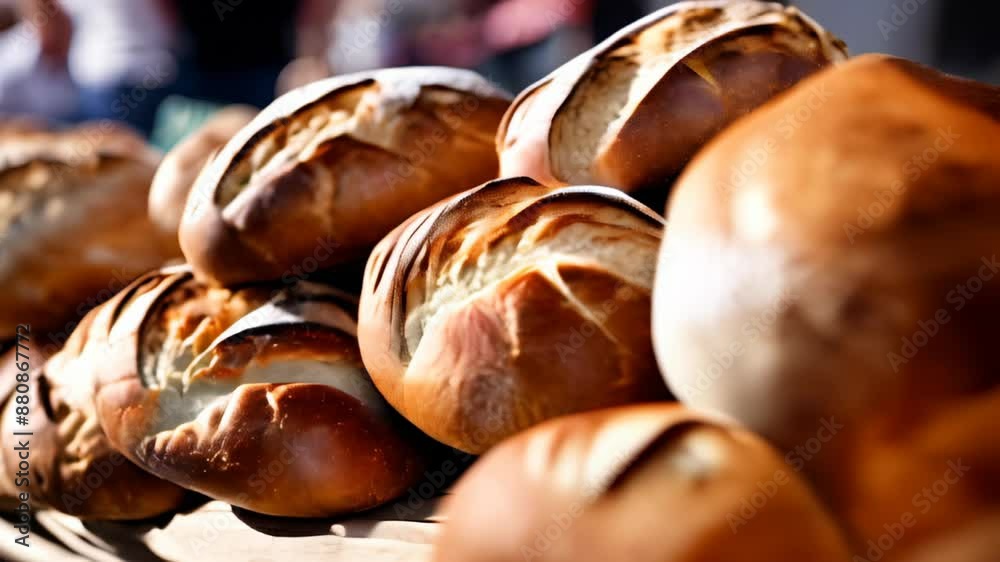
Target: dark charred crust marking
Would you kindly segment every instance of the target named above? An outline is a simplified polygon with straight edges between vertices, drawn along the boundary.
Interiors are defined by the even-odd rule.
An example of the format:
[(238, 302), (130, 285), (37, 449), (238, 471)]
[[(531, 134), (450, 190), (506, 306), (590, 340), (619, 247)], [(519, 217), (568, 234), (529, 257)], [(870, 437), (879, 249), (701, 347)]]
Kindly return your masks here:
[(406, 286), (420, 255), (428, 240), (428, 234), (421, 233), (430, 222), (435, 221), (441, 211), (436, 211), (423, 216), (402, 234), (407, 238), (398, 240), (391, 250), (387, 260), (391, 260), (394, 274), (390, 278), (393, 284), (386, 289), (391, 300), (389, 304), (390, 316), (390, 329), (393, 335), (390, 341), (390, 349), (406, 362), (410, 357), (405, 345), (404, 323), (407, 303), (407, 295)]
[(145, 274), (133, 282), (120, 296), (115, 304), (109, 323), (109, 330), (117, 322), (127, 305), (131, 303), (136, 296), (141, 293), (144, 294), (166, 279), (162, 272), (154, 271)]
[(561, 203), (578, 201), (585, 203), (589, 202), (612, 206), (618, 209), (635, 215), (639, 215), (649, 224), (658, 228), (664, 227), (665, 223), (663, 219), (653, 211), (627, 195), (616, 190), (601, 193), (590, 190), (585, 187), (570, 187), (554, 191), (546, 195), (533, 205), (545, 205), (557, 201)]
[(684, 17), (682, 21), (682, 28), (689, 29), (708, 25), (713, 23), (721, 17), (724, 13), (724, 9), (716, 7), (705, 7), (703, 8), (693, 8), (684, 12)]
[(387, 269), (387, 267), (391, 253), (391, 249), (388, 250), (390, 251), (380, 252), (372, 256), (374, 259), (373, 266), (378, 270), (374, 275), (372, 286), (374, 294), (377, 293), (379, 288), (381, 285), (384, 274)]
[(36, 379), (38, 387), (37, 390), (39, 399), (42, 408), (47, 418), (52, 421), (57, 421), (57, 414), (51, 400), (51, 396), (52, 386), (43, 370), (38, 372)]
[(700, 427), (714, 427), (703, 422), (695, 420), (689, 420), (674, 424), (663, 430), (638, 451), (629, 462), (624, 464), (607, 486), (604, 492), (610, 492), (623, 485), (631, 474), (662, 449), (678, 439), (686, 433)]
[(354, 339), (352, 335), (345, 331), (329, 325), (310, 321), (302, 321), (294, 323), (264, 324), (250, 327), (233, 334), (221, 341), (218, 345), (223, 346), (238, 343), (251, 338), (263, 336), (271, 338), (277, 338), (285, 336), (307, 336), (311, 333), (319, 332), (336, 335), (344, 340), (344, 351), (351, 348), (350, 342)]

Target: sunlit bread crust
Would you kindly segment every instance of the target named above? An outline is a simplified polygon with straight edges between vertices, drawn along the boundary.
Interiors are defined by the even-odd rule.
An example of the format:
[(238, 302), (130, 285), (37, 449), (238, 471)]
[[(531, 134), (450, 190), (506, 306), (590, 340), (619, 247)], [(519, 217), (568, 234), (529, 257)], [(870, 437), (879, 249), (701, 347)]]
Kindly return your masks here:
[(488, 183), (420, 212), (383, 239), (368, 261), (361, 301), (359, 336), (364, 361), (376, 385), (396, 409), (428, 434), (449, 445), (468, 452), (480, 453), (505, 437), (551, 417), (587, 409), (666, 397), (651, 354), (649, 312), (653, 267), (662, 229), (662, 218), (617, 190), (588, 186), (550, 190), (524, 177)]
[(188, 196), (199, 173), (209, 159), (259, 112), (251, 106), (234, 105), (225, 107), (214, 114), (200, 127), (167, 152), (156, 171), (150, 190), (148, 203), (150, 218), (164, 235), (176, 241), (179, 227)]
[(845, 562), (850, 559), (844, 540), (834, 522), (802, 478), (786, 465), (779, 454), (760, 438), (744, 430), (710, 421), (677, 405), (658, 404), (602, 410), (556, 419), (531, 429), (497, 446), (479, 461), (457, 484), (442, 508), (444, 523), (435, 547), (434, 561), (501, 562), (524, 560), (580, 562), (618, 560), (633, 562), (763, 562), (786, 561)]
[[(20, 404), (9, 394), (0, 419), (0, 438), (4, 451), (0, 468), (6, 496), (28, 492), (32, 505), (45, 506), (85, 519), (134, 520), (149, 518), (176, 509), (185, 497), (183, 489), (142, 470), (114, 449), (99, 425), (94, 404), (92, 371), (80, 363), (93, 360), (82, 353), (87, 344), (89, 327), (94, 317), (93, 313), (86, 316), (62, 350), (47, 361), (33, 341), (26, 341), (28, 358), (15, 362), (14, 349), (1, 359), (5, 362), (2, 375), (4, 390), (14, 391), (17, 364), (27, 363), (32, 367), (27, 382), (27, 425), (17, 424), (17, 409)], [(15, 483), (24, 443), (28, 444), (28, 471)], [(15, 435), (16, 431), (30, 434)]]
[(103, 339), (99, 349), (105, 359), (98, 375), (97, 403), (102, 424), (114, 444), (133, 461), (157, 475), (220, 500), (261, 513), (299, 517), (331, 516), (371, 508), (398, 496), (417, 480), (433, 451), (428, 440), (402, 421), (380, 397), (362, 367), (355, 338), (354, 301), (331, 288), (307, 283), (284, 286), (253, 285), (238, 290), (210, 289), (194, 280), (188, 269), (158, 272), (142, 278), (101, 309), (95, 336)]
[[(833, 509), (850, 524), (859, 546), (885, 533), (884, 527), (908, 511), (919, 515), (906, 537), (910, 545), (995, 509), (1000, 501), (1000, 441), (994, 426), (1000, 380), (1000, 357), (996, 352), (996, 319), (1000, 310), (1000, 225), (1000, 165), (995, 146), (1000, 134), (1000, 88), (958, 79), (900, 59), (868, 54), (818, 74), (724, 132), (697, 157), (679, 181), (669, 206), (669, 228), (661, 254), (654, 298), (654, 332), (657, 355), (671, 389), (691, 407), (734, 417), (799, 459)], [(942, 477), (955, 481), (957, 461), (975, 466), (937, 501), (914, 499)], [(840, 426), (835, 435), (820, 432), (826, 422)], [(923, 502), (934, 504), (925, 514)]]
[(159, 156), (132, 132), (109, 122), (86, 124), (64, 132), (37, 130), (0, 135), (0, 287), (0, 339), (13, 338), (18, 323), (30, 323), (35, 333), (64, 328), (68, 322), (78, 321), (102, 294), (111, 294), (136, 276), (178, 255), (150, 223), (146, 211), (146, 196)]
[(629, 191), (655, 187), (662, 202), (666, 186), (700, 147), (719, 130), (819, 68), (847, 57), (844, 45), (797, 9), (770, 2), (699, 1), (675, 3), (631, 24), (522, 92), (507, 112), (497, 137), (502, 177), (527, 175), (548, 185), (588, 184), (607, 185)]
[(297, 267), (324, 268), (362, 257), (385, 234), (415, 212), (446, 197), (497, 176), (497, 158), (492, 140), (510, 98), (474, 72), (440, 67), (415, 67), (381, 70), (326, 79), (289, 92), (272, 103), (222, 148), (197, 178), (180, 226), (180, 242), (185, 256), (201, 280), (222, 285), (281, 278)]

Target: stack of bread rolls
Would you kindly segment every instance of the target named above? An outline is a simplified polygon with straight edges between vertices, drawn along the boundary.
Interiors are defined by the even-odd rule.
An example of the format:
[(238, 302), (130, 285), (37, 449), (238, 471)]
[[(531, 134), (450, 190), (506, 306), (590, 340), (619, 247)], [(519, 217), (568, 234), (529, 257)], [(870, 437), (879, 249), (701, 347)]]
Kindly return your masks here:
[[(885, 56), (848, 58), (845, 45), (800, 11), (770, 2), (678, 2), (630, 25), (513, 98), (471, 71), (434, 67), (387, 69), (326, 79), (290, 91), (262, 110), (229, 108), (166, 156), (155, 175), (142, 140), (116, 132), (85, 158), (70, 159), (65, 151), (81, 134), (19, 126), (0, 132), (6, 229), (38, 245), (34, 259), (5, 251), (0, 272), (31, 268), (43, 282), (14, 284), (0, 326), (73, 320), (75, 302), (95, 289), (49, 261), (139, 267), (145, 272), (83, 318), (62, 350), (31, 371), (31, 422), (40, 450), (29, 487), (33, 502), (87, 518), (135, 520), (174, 511), (196, 493), (258, 513), (286, 517), (338, 517), (389, 503), (420, 482), (449, 448), (484, 456), (450, 491), (433, 557), (441, 561), (586, 560), (675, 561), (852, 560), (993, 562), (1000, 501), (1000, 442), (990, 434), (1000, 381), (991, 343), (1000, 300), (993, 200), (1000, 194), (1000, 165), (992, 142), (1000, 136), (1000, 89)], [(73, 196), (92, 213), (118, 213), (124, 232), (76, 219), (64, 201)], [(67, 503), (67, 496), (108, 462), (116, 467), (86, 499)], [(11, 375), (0, 367), (4, 438), (13, 431)], [(72, 237), (72, 260), (51, 248), (51, 236)], [(0, 472), (6, 479), (18, 463), (5, 453)], [(187, 264), (164, 266), (179, 248)]]
[(170, 239), (157, 231), (145, 211), (150, 182), (160, 157), (136, 134), (110, 122), (98, 122), (63, 131), (43, 129), (15, 130), (0, 134), (0, 287), (0, 340), (14, 339), (17, 324), (31, 323), (36, 333), (65, 330), (80, 319), (86, 311), (141, 273), (179, 255)]

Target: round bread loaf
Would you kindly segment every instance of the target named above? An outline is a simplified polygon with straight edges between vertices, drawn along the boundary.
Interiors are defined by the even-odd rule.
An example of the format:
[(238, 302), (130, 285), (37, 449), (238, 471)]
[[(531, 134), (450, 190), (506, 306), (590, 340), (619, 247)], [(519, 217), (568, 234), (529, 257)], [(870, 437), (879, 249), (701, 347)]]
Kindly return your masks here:
[(396, 497), (417, 481), (434, 450), (433, 443), (399, 418), (377, 393), (362, 365), (356, 342), (355, 301), (330, 288), (309, 283), (280, 286), (252, 285), (237, 290), (213, 289), (195, 281), (189, 270), (178, 268), (146, 275), (102, 307), (90, 331), (100, 361), (89, 365), (97, 374), (97, 406), (102, 426), (115, 446), (134, 462), (158, 476), (209, 496), (259, 513), (297, 517), (329, 516), (368, 509)]
[(157, 234), (146, 214), (146, 198), (158, 156), (135, 134), (109, 122), (100, 122), (63, 132), (23, 131), (16, 134), (0, 134), (0, 287), (0, 339), (12, 338), (18, 323), (30, 324), (37, 333), (65, 328), (67, 323), (79, 320), (105, 293), (109, 295), (136, 276), (174, 256), (170, 242)]
[[(4, 491), (10, 494), (29, 493), (31, 504), (49, 507), (85, 519), (126, 520), (144, 519), (170, 511), (180, 506), (185, 497), (184, 490), (139, 468), (114, 449), (99, 425), (93, 401), (94, 382), (91, 369), (81, 368), (80, 361), (102, 361), (83, 355), (94, 314), (88, 314), (61, 351), (45, 362), (29, 339), (19, 358), (13, 349), (5, 356), (2, 371), (4, 389), (12, 392), (22, 385), (28, 392), (7, 395), (0, 420), (0, 442), (4, 450), (0, 470), (5, 486), (15, 485), (13, 489)], [(15, 381), (23, 366), (30, 368), (26, 382)], [(21, 424), (22, 415), (17, 408), (26, 406), (26, 424)], [(24, 396), (26, 404), (15, 399)]]
[(715, 423), (673, 404), (635, 406), (580, 414), (551, 421), (504, 442), (475, 464), (456, 486), (443, 507), (444, 523), (432, 557), (436, 562), (591, 561), (624, 560), (631, 562), (769, 562), (778, 561), (847, 562), (849, 553), (837, 527), (809, 487), (762, 439), (744, 430)]
[(476, 454), (515, 432), (554, 416), (605, 406), (668, 397), (652, 356), (650, 336), (650, 291), (663, 222), (660, 216), (615, 189), (587, 186), (552, 190), (524, 177), (491, 182), (420, 212), (383, 239), (369, 258), (362, 292), (359, 335), (363, 359), (376, 385), (391, 404), (419, 428), (445, 444)]
[(233, 105), (224, 108), (215, 113), (199, 128), (171, 149), (165, 156), (157, 169), (150, 189), (148, 202), (150, 218), (166, 237), (176, 240), (187, 197), (198, 174), (212, 155), (234, 136), (240, 129), (248, 124), (259, 111), (253, 106)]
[[(1000, 312), (1000, 214), (1000, 165), (995, 144), (1000, 135), (1000, 89), (939, 74), (906, 61), (875, 55), (857, 58), (817, 75), (727, 130), (698, 156), (679, 181), (669, 207), (669, 231), (661, 252), (654, 298), (654, 332), (659, 362), (674, 393), (693, 408), (731, 416), (796, 456), (835, 510), (852, 524), (859, 544), (876, 539), (905, 512), (918, 515), (906, 538), (913, 543), (1000, 503), (1000, 440), (992, 429), (1000, 372), (1000, 358), (995, 351), (996, 318)], [(921, 500), (922, 491), (947, 476), (949, 493)], [(966, 476), (957, 477), (967, 463), (975, 465)]]
[(223, 285), (284, 277), (296, 266), (317, 270), (362, 257), (385, 234), (415, 212), (446, 197), (497, 176), (497, 160), (493, 138), (510, 98), (474, 72), (439, 67), (412, 67), (353, 74), (315, 82), (281, 96), (227, 143), (198, 176), (181, 222), (180, 241), (184, 254), (201, 280)]
[(772, 2), (695, 1), (672, 4), (626, 27), (521, 93), (507, 112), (497, 137), (502, 177), (526, 175), (549, 185), (600, 184), (631, 191), (654, 187), (662, 203), (667, 185), (701, 146), (726, 125), (823, 66), (846, 58), (845, 45), (797, 10)]

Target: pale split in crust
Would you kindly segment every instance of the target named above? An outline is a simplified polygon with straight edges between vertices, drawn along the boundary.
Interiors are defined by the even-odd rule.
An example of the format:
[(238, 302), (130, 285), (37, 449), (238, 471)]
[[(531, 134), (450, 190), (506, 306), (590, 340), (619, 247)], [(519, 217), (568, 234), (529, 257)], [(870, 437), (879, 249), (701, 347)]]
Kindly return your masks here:
[(578, 410), (666, 396), (649, 354), (648, 310), (654, 260), (662, 229), (662, 218), (615, 189), (587, 186), (551, 190), (525, 177), (491, 182), (445, 201), (411, 218), (378, 244), (368, 261), (362, 294), (359, 336), (366, 367), (389, 402), (419, 428), (448, 445), (470, 452), (482, 452), (501, 439), (544, 419)]
[(362, 365), (355, 338), (355, 303), (351, 297), (326, 286), (302, 282), (291, 285), (251, 285), (231, 290), (211, 288), (195, 281), (187, 268), (149, 274), (101, 308), (95, 352), (108, 358), (97, 378), (97, 402), (102, 424), (115, 446), (146, 470), (203, 494), (261, 513), (298, 517), (331, 516), (371, 508), (398, 496), (417, 480), (434, 451), (428, 440), (399, 419), (374, 388)]

